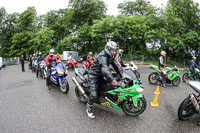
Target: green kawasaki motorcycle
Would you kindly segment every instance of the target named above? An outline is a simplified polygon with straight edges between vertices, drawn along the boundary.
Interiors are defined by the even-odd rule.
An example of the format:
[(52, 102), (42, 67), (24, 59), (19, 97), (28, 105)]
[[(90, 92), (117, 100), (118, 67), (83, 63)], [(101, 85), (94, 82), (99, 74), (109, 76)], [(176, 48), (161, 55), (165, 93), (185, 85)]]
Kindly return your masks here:
[(195, 73), (197, 73), (193, 75), (195, 76), (190, 77), (191, 73), (192, 72), (188, 69), (185, 69), (185, 72), (182, 77), (183, 82), (186, 82), (186, 80), (200, 80), (200, 70), (197, 68), (195, 68)]
[[(173, 86), (177, 86), (179, 85), (181, 80), (180, 75), (179, 69), (175, 66), (173, 67), (175, 68), (165, 67), (165, 71), (167, 72), (166, 83), (172, 84)], [(157, 67), (159, 66), (151, 65), (150, 64), (150, 68), (156, 70), (156, 72), (154, 72), (150, 73), (149, 77), (148, 78), (149, 83), (152, 84), (162, 83), (162, 81), (161, 70)]]
[[(132, 79), (132, 78), (125, 74), (124, 79), (120, 80), (121, 85), (115, 88), (112, 88), (111, 84), (106, 82), (106, 78), (104, 77), (98, 82), (100, 82), (97, 90), (101, 90), (99, 93), (98, 91), (99, 97), (96, 103), (110, 108), (118, 109), (122, 109), (123, 112), (128, 115), (133, 116), (137, 116), (141, 114), (145, 111), (147, 105), (145, 97), (140, 93), (144, 90), (137, 81)], [(75, 68), (75, 77), (72, 77), (72, 80), (75, 86), (75, 93), (77, 97), (81, 102), (86, 103), (90, 94), (89, 89), (88, 79), (88, 75), (86, 70), (82, 68)], [(80, 79), (78, 82), (77, 77)]]

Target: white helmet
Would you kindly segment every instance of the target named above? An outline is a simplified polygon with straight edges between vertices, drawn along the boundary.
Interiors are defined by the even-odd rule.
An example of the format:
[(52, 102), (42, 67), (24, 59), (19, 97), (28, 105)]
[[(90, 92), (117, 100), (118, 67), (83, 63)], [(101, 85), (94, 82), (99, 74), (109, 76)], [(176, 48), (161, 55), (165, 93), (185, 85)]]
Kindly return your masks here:
[(92, 52), (89, 52), (89, 55), (92, 55)]
[(196, 57), (194, 56), (191, 58), (194, 60), (196, 60)]
[[(105, 47), (105, 51), (110, 57), (115, 58), (116, 54), (117, 56), (117, 52), (119, 48), (119, 47), (117, 43), (113, 41), (109, 41), (109, 43), (108, 41)], [(112, 52), (111, 51), (111, 50), (115, 51), (115, 54)]]
[(55, 52), (54, 49), (50, 49), (49, 53), (51, 56), (54, 55)]

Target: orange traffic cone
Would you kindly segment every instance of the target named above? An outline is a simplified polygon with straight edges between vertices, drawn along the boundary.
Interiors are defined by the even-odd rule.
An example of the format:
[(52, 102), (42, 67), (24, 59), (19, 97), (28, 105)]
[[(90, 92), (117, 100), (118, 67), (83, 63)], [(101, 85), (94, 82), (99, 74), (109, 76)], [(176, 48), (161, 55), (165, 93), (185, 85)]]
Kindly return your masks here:
[(156, 91), (155, 90), (154, 94), (158, 94), (159, 95), (160, 94), (159, 90), (159, 86), (157, 86)]
[(157, 103), (158, 97), (158, 95), (156, 95), (153, 101), (152, 103), (151, 101), (151, 106), (158, 106), (158, 101)]

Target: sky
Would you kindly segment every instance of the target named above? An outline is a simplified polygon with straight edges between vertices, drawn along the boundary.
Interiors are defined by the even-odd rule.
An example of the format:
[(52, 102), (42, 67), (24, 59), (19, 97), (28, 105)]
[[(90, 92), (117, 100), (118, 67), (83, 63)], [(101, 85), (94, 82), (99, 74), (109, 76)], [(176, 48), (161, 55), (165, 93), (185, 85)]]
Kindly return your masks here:
[[(10, 14), (16, 12), (21, 13), (27, 9), (27, 7), (35, 6), (37, 13), (37, 15), (45, 14), (49, 11), (52, 10), (56, 10), (60, 9), (67, 8), (69, 0), (0, 0), (0, 7), (5, 7), (6, 11)], [(136, 1), (134, 0), (102, 0), (104, 1), (106, 5), (108, 10), (107, 9), (107, 14), (110, 15), (115, 15), (115, 16), (119, 14), (117, 7), (118, 4), (123, 2), (124, 1)], [(166, 5), (168, 0), (147, 0), (150, 1), (152, 5), (159, 7), (162, 7)], [(199, 3), (200, 3), (200, 0), (192, 0)]]

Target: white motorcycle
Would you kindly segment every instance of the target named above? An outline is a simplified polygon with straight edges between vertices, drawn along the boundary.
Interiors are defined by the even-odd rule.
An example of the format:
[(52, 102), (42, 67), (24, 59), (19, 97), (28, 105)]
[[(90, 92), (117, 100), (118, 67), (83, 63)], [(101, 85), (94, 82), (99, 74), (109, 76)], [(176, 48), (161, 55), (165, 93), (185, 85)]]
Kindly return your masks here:
[(123, 70), (127, 70), (131, 69), (133, 71), (137, 77), (138, 78), (140, 79), (140, 73), (136, 70), (138, 70), (138, 68), (132, 60), (129, 64), (124, 64), (128, 67), (123, 67)]

